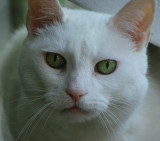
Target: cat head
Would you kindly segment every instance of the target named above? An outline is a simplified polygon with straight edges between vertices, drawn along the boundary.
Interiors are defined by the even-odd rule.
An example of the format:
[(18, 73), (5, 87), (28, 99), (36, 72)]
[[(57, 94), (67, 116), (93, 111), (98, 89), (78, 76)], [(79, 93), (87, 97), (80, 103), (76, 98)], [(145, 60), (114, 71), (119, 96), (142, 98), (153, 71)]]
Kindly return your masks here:
[(144, 97), (147, 89), (147, 81), (146, 77), (147, 65), (146, 49), (149, 39), (151, 25), (154, 13), (154, 0), (133, 0), (128, 4), (114, 16), (107, 15), (89, 11), (62, 9), (57, 0), (29, 0), (29, 7), (27, 21), (28, 36), (25, 42), (22, 52), (20, 66), (20, 75), (25, 95), (29, 97), (38, 96), (42, 97), (42, 102), (39, 103), (42, 107), (47, 104), (54, 111), (67, 120), (76, 122), (88, 120), (105, 115), (112, 123), (117, 118), (122, 121), (126, 119), (134, 110)]

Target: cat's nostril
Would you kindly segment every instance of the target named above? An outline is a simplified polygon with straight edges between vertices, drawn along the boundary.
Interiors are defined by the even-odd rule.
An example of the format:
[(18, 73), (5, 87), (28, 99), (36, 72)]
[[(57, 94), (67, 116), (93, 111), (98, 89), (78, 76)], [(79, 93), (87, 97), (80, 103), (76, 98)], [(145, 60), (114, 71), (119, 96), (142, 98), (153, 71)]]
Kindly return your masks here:
[(79, 91), (71, 90), (66, 90), (67, 95), (68, 95), (76, 102), (82, 97), (88, 93), (86, 92)]

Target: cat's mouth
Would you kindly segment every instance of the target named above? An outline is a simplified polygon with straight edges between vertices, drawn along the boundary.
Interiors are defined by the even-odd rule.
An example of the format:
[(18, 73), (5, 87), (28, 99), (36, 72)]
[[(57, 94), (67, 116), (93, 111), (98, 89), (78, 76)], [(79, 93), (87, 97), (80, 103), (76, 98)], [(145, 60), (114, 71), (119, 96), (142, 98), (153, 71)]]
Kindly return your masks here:
[(67, 113), (70, 112), (79, 113), (88, 114), (88, 111), (86, 111), (82, 109), (76, 105), (75, 105), (70, 108), (65, 109), (62, 111)]
[(95, 112), (93, 110), (89, 110), (88, 108), (88, 110), (83, 108), (82, 107), (77, 105), (73, 105), (72, 107), (63, 109), (61, 112), (62, 114), (65, 114), (65, 116), (63, 115), (63, 117), (67, 118), (67, 121), (75, 123), (74, 122), (78, 123), (76, 122), (83, 122), (87, 120), (91, 120), (91, 119), (96, 117), (97, 113), (96, 115)]

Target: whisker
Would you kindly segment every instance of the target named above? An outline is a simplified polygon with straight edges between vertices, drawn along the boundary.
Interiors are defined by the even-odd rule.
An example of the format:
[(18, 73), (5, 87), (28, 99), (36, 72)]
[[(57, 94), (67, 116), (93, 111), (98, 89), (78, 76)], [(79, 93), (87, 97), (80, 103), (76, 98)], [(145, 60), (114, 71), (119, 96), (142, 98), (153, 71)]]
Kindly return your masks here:
[(31, 124), (35, 119), (42, 111), (46, 109), (46, 107), (51, 103), (45, 105), (35, 114), (34, 114), (24, 126), (20, 132), (17, 138), (16, 137), (16, 141), (18, 141), (21, 136), (28, 126), (29, 128)]
[(118, 108), (116, 104), (110, 104), (110, 108), (111, 107), (118, 110), (119, 111), (126, 115), (130, 114), (125, 110), (121, 110), (123, 109)]
[(17, 109), (21, 107), (36, 101), (41, 100), (45, 98), (45, 96), (44, 96), (37, 98), (33, 100), (31, 100), (19, 105), (10, 111), (8, 112), (12, 112)]
[(49, 92), (47, 90), (43, 89), (23, 89), (24, 92)]
[(121, 125), (121, 122), (115, 114), (109, 110), (106, 112), (107, 111), (102, 111), (104, 112), (110, 117), (115, 124), (117, 126)]
[[(17, 93), (17, 95), (24, 92), (42, 92), (46, 93), (49, 91), (37, 89), (27, 89), (29, 90), (25, 89), (27, 90), (24, 89), (24, 91), (18, 91), (12, 92), (16, 95)], [(23, 100), (24, 99), (35, 97), (40, 97), (42, 96), (33, 95), (35, 96), (31, 96), (19, 97)], [(7, 103), (7, 105), (9, 105), (19, 101), (19, 99), (15, 99), (17, 100), (13, 100)]]
[[(110, 125), (110, 122), (104, 113), (102, 112), (102, 114), (106, 120), (111, 130), (111, 132), (110, 132), (110, 130), (109, 131), (110, 132), (110, 136), (111, 138), (116, 138), (114, 137), (114, 131), (111, 125)], [(111, 133), (112, 132), (112, 133)]]
[(121, 98), (112, 98), (111, 103), (117, 103), (123, 105), (131, 106), (131, 103), (126, 100), (125, 100)]
[[(32, 129), (29, 134), (28, 137), (27, 141), (28, 140), (29, 141), (29, 140), (34, 130), (37, 126), (39, 123), (43, 118), (49, 110), (49, 109), (45, 111), (41, 116), (35, 123), (35, 124), (32, 128)], [(47, 108), (46, 106), (45, 110)], [(50, 104), (51, 104), (51, 103), (50, 102)], [(28, 127), (28, 129), (29, 129), (29, 128)], [(26, 133), (27, 135), (27, 132)]]
[(112, 136), (106, 123), (101, 115), (98, 115), (98, 116), (103, 127), (106, 129), (106, 133), (109, 134), (110, 137), (112, 137)]
[(49, 113), (46, 119), (42, 128), (43, 129), (51, 116), (53, 114), (54, 110), (53, 109), (51, 113), (50, 111), (50, 115)]
[(46, 89), (42, 88), (35, 88), (31, 89), (26, 89), (15, 91), (11, 91), (16, 94), (17, 92), (17, 94), (25, 92), (48, 92)]

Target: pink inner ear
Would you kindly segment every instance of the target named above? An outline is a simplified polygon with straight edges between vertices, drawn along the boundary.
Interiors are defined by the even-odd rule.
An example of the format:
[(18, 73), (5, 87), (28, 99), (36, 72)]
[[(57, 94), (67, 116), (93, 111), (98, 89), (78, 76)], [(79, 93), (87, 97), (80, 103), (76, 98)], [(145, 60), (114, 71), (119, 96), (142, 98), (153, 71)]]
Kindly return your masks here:
[[(153, 18), (153, 14), (151, 17), (151, 14), (152, 12), (146, 10), (144, 16), (140, 19), (135, 19), (136, 23), (135, 21), (136, 24), (135, 25), (136, 29), (134, 31), (130, 31), (130, 30), (126, 32), (132, 37), (133, 41), (138, 45), (136, 46), (140, 46), (142, 42), (146, 40), (146, 44), (145, 42), (146, 45), (149, 40), (150, 32), (151, 32), (150, 28)], [(150, 20), (149, 18), (150, 16)]]
[(28, 3), (29, 7), (27, 15), (27, 21), (26, 23), (28, 31), (33, 35), (36, 35), (36, 29), (38, 28), (42, 28), (44, 25), (53, 23), (55, 21), (61, 23), (62, 23), (62, 11), (60, 6), (57, 0), (29, 0)]
[(114, 16), (111, 22), (120, 32), (125, 33), (126, 33), (131, 37), (132, 41), (136, 43), (137, 49), (138, 50), (148, 43), (150, 34), (151, 25), (153, 20), (155, 8), (155, 1), (153, 0), (131, 0), (127, 5)]

